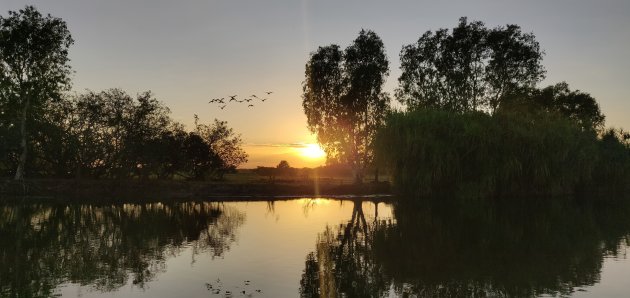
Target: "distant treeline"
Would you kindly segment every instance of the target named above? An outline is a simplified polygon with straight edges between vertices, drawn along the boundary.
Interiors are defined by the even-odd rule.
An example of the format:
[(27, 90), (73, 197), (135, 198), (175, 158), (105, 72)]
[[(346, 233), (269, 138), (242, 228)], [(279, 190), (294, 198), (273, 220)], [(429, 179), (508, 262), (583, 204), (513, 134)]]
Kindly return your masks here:
[[(138, 94), (135, 98), (117, 88), (100, 92), (89, 92), (49, 102), (38, 111), (34, 111), (28, 121), (33, 132), (28, 143), (28, 157), (25, 169), (29, 177), (45, 177), (66, 178), (75, 177), (98, 178), (182, 178), (191, 179), (220, 178), (246, 161), (247, 156), (241, 148), (242, 140), (224, 122), (216, 120), (211, 124), (201, 124), (195, 116), (195, 125), (191, 131), (186, 131), (183, 125), (172, 120), (169, 116), (170, 111), (149, 92)], [(18, 126), (13, 124), (11, 115), (4, 115), (0, 128), (0, 176), (12, 176), (19, 161), (20, 146)]]
[(270, 181), (274, 181), (277, 179), (289, 179), (293, 180), (298, 179), (313, 179), (325, 177), (326, 178), (345, 178), (349, 179), (353, 178), (352, 168), (346, 164), (334, 163), (314, 168), (310, 168), (306, 167), (302, 168), (297, 168), (291, 167), (287, 161), (283, 160), (275, 167), (258, 166), (254, 171), (257, 175), (265, 177)]

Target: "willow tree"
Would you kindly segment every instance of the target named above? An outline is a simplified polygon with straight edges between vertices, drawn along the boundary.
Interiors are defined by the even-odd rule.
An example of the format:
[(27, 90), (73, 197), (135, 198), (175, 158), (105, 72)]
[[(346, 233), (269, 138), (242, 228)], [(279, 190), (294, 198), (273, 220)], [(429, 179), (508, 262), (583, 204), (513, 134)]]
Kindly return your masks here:
[(306, 65), (305, 78), (303, 85), (303, 107), (307, 118), (309, 130), (317, 135), (317, 139), (327, 154), (329, 161), (347, 163), (353, 168), (356, 182), (362, 181), (363, 172), (372, 159), (370, 144), (378, 127), (383, 123), (388, 109), (390, 100), (388, 95), (381, 90), (388, 73), (388, 62), (382, 41), (374, 31), (362, 30), (351, 45), (342, 51), (338, 45), (331, 45), (320, 47), (312, 53)]
[(19, 128), (20, 153), (18, 158), (15, 179), (23, 179), (27, 158), (29, 133), (26, 125), (42, 113), (46, 102), (60, 98), (62, 92), (69, 88), (71, 69), (69, 65), (68, 50), (73, 41), (65, 22), (59, 18), (48, 15), (44, 16), (32, 6), (27, 6), (17, 12), (10, 10), (7, 17), (0, 16), (0, 106), (2, 110), (3, 122), (8, 123), (9, 127)]
[(402, 74), (399, 78), (400, 86), (396, 93), (398, 100), (412, 109), (428, 107), (460, 112), (479, 110), (493, 112), (497, 110), (508, 96), (532, 88), (544, 78), (545, 70), (541, 64), (543, 53), (533, 34), (522, 32), (520, 26), (514, 25), (500, 26), (489, 30), (481, 21), (468, 22), (466, 17), (459, 19), (459, 25), (451, 30), (441, 29), (424, 33), (416, 43), (404, 46), (400, 54)]

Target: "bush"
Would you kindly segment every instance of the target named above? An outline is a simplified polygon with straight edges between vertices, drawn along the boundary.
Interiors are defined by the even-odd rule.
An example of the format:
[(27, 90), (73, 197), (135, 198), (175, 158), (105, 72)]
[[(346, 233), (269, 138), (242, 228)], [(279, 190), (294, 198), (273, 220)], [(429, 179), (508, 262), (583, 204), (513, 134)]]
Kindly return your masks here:
[[(569, 119), (545, 112), (531, 113), (504, 111), (490, 115), (480, 112), (472, 112), (460, 114), (438, 110), (424, 109), (410, 112), (397, 112), (390, 115), (385, 126), (378, 133), (374, 145), (378, 163), (391, 171), (394, 183), (399, 191), (416, 196), (452, 195), (468, 197), (479, 197), (525, 195), (549, 195), (572, 194), (588, 185), (593, 185), (594, 176), (614, 171), (605, 175), (617, 177), (616, 181), (628, 176), (629, 170), (628, 146), (623, 147), (607, 145), (610, 141), (605, 137), (599, 140), (594, 131), (584, 130)], [(625, 156), (623, 169), (611, 169), (613, 155), (606, 148), (615, 147), (615, 154)], [(622, 157), (614, 157), (615, 161), (621, 161)]]

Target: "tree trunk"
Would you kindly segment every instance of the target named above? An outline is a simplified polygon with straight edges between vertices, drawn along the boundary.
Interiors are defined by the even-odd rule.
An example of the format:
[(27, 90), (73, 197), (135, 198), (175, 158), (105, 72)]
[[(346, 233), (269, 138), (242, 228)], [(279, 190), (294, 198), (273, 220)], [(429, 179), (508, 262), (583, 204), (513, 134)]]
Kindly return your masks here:
[(27, 159), (27, 139), (26, 122), (28, 110), (31, 101), (27, 97), (25, 105), (22, 111), (21, 119), (20, 124), (20, 129), (21, 141), (20, 143), (22, 151), (18, 162), (18, 166), (15, 175), (14, 180), (23, 180), (24, 178), (26, 161)]

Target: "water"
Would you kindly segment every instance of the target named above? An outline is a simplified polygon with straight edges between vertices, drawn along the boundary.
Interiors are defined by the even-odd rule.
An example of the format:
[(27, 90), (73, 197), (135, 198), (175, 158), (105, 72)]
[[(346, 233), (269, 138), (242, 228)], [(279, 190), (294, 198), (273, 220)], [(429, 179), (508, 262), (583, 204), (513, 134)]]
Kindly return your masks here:
[(41, 297), (60, 295), (64, 297), (299, 297), (396, 297), (400, 296), (421, 297), (523, 297), (540, 296), (621, 297), (630, 295), (630, 263), (626, 255), (630, 241), (630, 207), (614, 205), (578, 205), (566, 202), (544, 203), (505, 203), (489, 205), (480, 203), (393, 205), (383, 203), (318, 199), (301, 199), (275, 202), (197, 202), (104, 205), (95, 204), (75, 205), (23, 204), (0, 205), (0, 297)]

